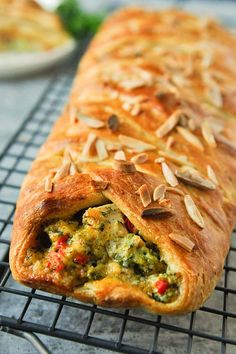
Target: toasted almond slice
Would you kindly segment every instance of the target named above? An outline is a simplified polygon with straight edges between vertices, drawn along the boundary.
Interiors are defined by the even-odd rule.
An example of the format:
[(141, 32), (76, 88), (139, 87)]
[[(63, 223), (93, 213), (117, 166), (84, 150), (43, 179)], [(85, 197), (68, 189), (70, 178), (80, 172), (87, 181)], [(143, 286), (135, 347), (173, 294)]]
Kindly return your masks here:
[(104, 127), (105, 125), (106, 124), (102, 121), (98, 119), (82, 114), (79, 113), (78, 116), (79, 120), (86, 124), (89, 127), (98, 129)]
[(94, 189), (99, 190), (103, 190), (107, 189), (109, 182), (107, 181), (105, 181), (97, 179), (92, 179), (92, 184), (94, 188)]
[(121, 160), (126, 161), (126, 156), (123, 150), (121, 150), (117, 151), (114, 155), (114, 159), (119, 161)]
[(130, 136), (122, 135), (123, 134), (119, 135), (119, 139), (122, 145), (126, 146), (129, 148), (137, 150), (135, 151), (141, 151), (139, 152), (150, 150), (155, 150), (156, 148), (155, 146), (142, 141), (131, 137)]
[(172, 115), (156, 130), (156, 135), (160, 138), (164, 137), (166, 135), (175, 128), (176, 125), (178, 124), (180, 117), (183, 113), (181, 110), (175, 110)]
[(151, 196), (148, 188), (146, 184), (144, 184), (138, 189), (137, 193), (138, 192), (140, 196), (140, 198), (144, 207), (147, 207), (151, 202)]
[(96, 140), (97, 138), (95, 134), (91, 133), (88, 136), (87, 140), (84, 145), (82, 152), (82, 156), (87, 157), (89, 154), (91, 148), (93, 144)]
[(50, 175), (46, 177), (45, 182), (45, 190), (46, 192), (51, 193), (53, 189), (53, 177), (50, 173)]
[(207, 174), (209, 178), (215, 185), (219, 185), (216, 175), (213, 169), (210, 165), (207, 165)]
[(122, 107), (124, 110), (129, 112), (130, 111), (132, 107), (130, 103), (126, 102), (125, 101), (122, 105)]
[(132, 157), (131, 160), (133, 163), (137, 164), (141, 164), (146, 162), (148, 158), (148, 155), (145, 153), (141, 153), (137, 155)]
[(184, 200), (184, 202), (187, 212), (190, 217), (199, 227), (204, 228), (204, 221), (202, 216), (196, 205), (190, 195), (185, 195)]
[(71, 164), (72, 163), (68, 161), (64, 163), (63, 163), (61, 167), (59, 168), (54, 177), (54, 181), (57, 181), (64, 178), (64, 177), (68, 176)]
[(217, 147), (216, 146), (216, 143), (215, 138), (210, 125), (208, 121), (206, 120), (202, 122), (201, 129), (203, 137), (208, 145), (213, 148)]
[(207, 88), (207, 95), (212, 104), (213, 104), (217, 107), (221, 108), (223, 104), (223, 99), (222, 94), (220, 88), (217, 84), (211, 85), (211, 86)]
[(179, 165), (187, 165), (192, 166), (192, 165), (188, 160), (187, 156), (183, 155), (179, 155), (173, 151), (165, 151), (159, 150), (158, 153), (164, 158), (166, 158), (175, 163)]
[(70, 168), (69, 172), (71, 176), (72, 174), (72, 176), (76, 174), (78, 171), (76, 164), (73, 162), (71, 162)]
[(160, 158), (156, 158), (154, 161), (154, 162), (159, 164), (160, 163), (164, 162), (165, 160), (165, 158), (163, 157), (158, 157)]
[(99, 139), (97, 139), (95, 143), (96, 148), (98, 156), (100, 160), (104, 160), (108, 158), (108, 154), (104, 143), (103, 140)]
[(140, 111), (141, 113), (141, 105), (139, 103), (135, 103), (137, 104), (134, 104), (133, 108), (132, 108), (130, 113), (131, 113), (132, 116), (136, 116), (139, 115)]
[(164, 176), (167, 183), (173, 187), (176, 187), (178, 185), (178, 181), (174, 174), (168, 165), (164, 162), (163, 161), (161, 165), (162, 167), (163, 176)]
[(170, 239), (186, 250), (186, 251), (191, 252), (193, 249), (195, 245), (190, 239), (185, 236), (175, 233), (171, 233), (168, 235)]
[(119, 130), (120, 123), (118, 117), (114, 114), (112, 114), (108, 119), (107, 124), (108, 128), (113, 132), (115, 132)]
[(112, 152), (116, 151), (121, 150), (122, 146), (120, 143), (115, 143), (111, 144), (108, 144), (106, 145), (107, 151), (111, 151)]
[(185, 167), (175, 171), (175, 173), (176, 177), (185, 183), (205, 190), (214, 190), (216, 185), (209, 180), (205, 178), (196, 170), (192, 168), (185, 166)]
[(159, 201), (165, 198), (166, 186), (167, 185), (161, 184), (155, 188), (153, 194), (153, 200), (155, 201)]
[(192, 133), (188, 130), (182, 127), (177, 127), (177, 129), (181, 136), (188, 142), (195, 147), (201, 151), (204, 151), (204, 147), (199, 139)]
[(115, 161), (114, 167), (115, 169), (123, 172), (130, 173), (136, 172), (136, 170), (135, 166), (132, 162), (126, 161)]
[(181, 196), (184, 196), (185, 195), (183, 191), (177, 188), (173, 187), (171, 187), (167, 186), (166, 189), (167, 192), (171, 192), (177, 194)]
[(132, 105), (132, 104), (144, 102), (149, 100), (148, 96), (142, 95), (137, 95), (135, 96), (123, 95), (124, 94), (120, 95), (120, 97), (121, 101), (126, 102)]
[(215, 136), (216, 142), (220, 144), (230, 152), (234, 154), (236, 153), (236, 144), (234, 142), (230, 141), (226, 138), (220, 134), (216, 134)]
[(173, 215), (173, 212), (171, 210), (161, 207), (155, 207), (151, 208), (148, 208), (143, 210), (141, 214), (141, 217), (152, 218), (160, 218), (169, 217)]
[(174, 143), (174, 139), (173, 136), (169, 136), (167, 140), (166, 145), (167, 149), (170, 149)]

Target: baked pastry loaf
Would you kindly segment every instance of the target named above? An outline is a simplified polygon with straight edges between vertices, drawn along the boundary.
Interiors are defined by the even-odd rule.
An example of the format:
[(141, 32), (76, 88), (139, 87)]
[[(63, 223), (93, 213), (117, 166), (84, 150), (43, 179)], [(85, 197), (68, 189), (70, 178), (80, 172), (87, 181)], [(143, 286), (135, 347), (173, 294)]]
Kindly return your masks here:
[(151, 12), (138, 8), (126, 8), (117, 12), (106, 21), (92, 42), (80, 65), (67, 106), (38, 155), (22, 186), (15, 217), (10, 255), (11, 269), (15, 279), (28, 286), (76, 298), (103, 306), (119, 307), (141, 307), (157, 313), (174, 314), (195, 310), (207, 299), (219, 279), (230, 243), (230, 235), (236, 218), (236, 118), (236, 38), (212, 20), (204, 20), (179, 10)]

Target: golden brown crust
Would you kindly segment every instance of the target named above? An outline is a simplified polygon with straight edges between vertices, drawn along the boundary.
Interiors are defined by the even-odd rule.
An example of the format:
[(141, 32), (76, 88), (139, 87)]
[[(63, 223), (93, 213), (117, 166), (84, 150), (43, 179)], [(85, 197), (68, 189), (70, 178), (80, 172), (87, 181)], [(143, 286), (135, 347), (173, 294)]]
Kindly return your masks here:
[[(27, 285), (106, 306), (142, 307), (150, 311), (170, 314), (187, 312), (198, 308), (210, 294), (221, 274), (225, 257), (229, 249), (230, 235), (236, 216), (236, 164), (234, 147), (236, 126), (235, 113), (235, 99), (231, 99), (232, 81), (236, 79), (236, 69), (232, 62), (236, 57), (236, 38), (212, 21), (205, 21), (183, 12), (171, 10), (158, 13), (145, 11), (138, 8), (127, 8), (116, 13), (106, 21), (81, 62), (78, 75), (75, 80), (69, 103), (40, 152), (23, 184), (15, 218), (10, 256), (12, 273), (15, 279)], [(53, 274), (49, 275), (31, 273), (24, 263), (27, 249), (33, 245), (40, 226), (48, 220), (67, 216), (87, 207), (108, 202), (113, 201), (131, 221), (146, 239), (157, 244), (161, 254), (173, 273), (181, 274), (182, 280), (179, 297), (172, 303), (164, 304), (151, 299), (137, 287), (110, 277), (88, 283), (75, 289), (67, 289), (56, 282)], [(206, 177), (208, 164), (212, 167), (217, 177), (218, 185), (214, 190), (204, 190), (179, 182), (177, 188), (192, 197), (204, 220), (204, 227), (200, 228), (188, 215), (182, 195), (167, 190), (166, 197), (173, 213), (171, 217), (157, 220), (140, 217), (144, 208), (136, 191), (145, 183), (151, 192), (160, 184), (166, 183), (160, 164), (153, 161), (171, 151), (165, 147), (169, 135), (173, 137), (174, 144), (171, 152), (189, 157), (183, 163), (194, 167)], [(136, 172), (128, 173), (113, 169), (114, 152), (108, 149), (108, 145), (121, 143), (120, 134), (137, 139), (154, 147), (147, 150), (148, 160), (136, 166)], [(200, 141), (203, 151), (185, 140), (174, 128), (168, 136), (158, 138), (155, 132), (175, 110), (184, 108), (191, 111), (197, 126), (193, 133)], [(213, 118), (223, 126), (223, 135), (230, 143), (218, 143), (216, 148), (209, 146), (201, 134), (201, 124), (204, 120)], [(63, 165), (65, 151), (69, 152), (79, 171), (53, 182), (53, 189), (51, 193), (44, 191), (45, 177)], [(91, 132), (107, 146), (107, 157), (101, 158), (93, 145), (89, 156), (82, 151)], [(167, 237), (172, 232), (186, 235), (195, 245), (191, 253)], [(84, 114), (104, 122), (105, 126), (98, 129), (89, 127), (73, 113), (75, 108)], [(107, 128), (107, 120), (111, 114), (117, 115), (120, 121), (118, 132)], [(92, 182), (92, 177), (109, 183), (105, 190), (97, 190)], [(123, 144), (127, 161), (139, 152)], [(166, 161), (173, 171), (179, 167), (172, 158), (166, 157)], [(148, 207), (160, 206), (158, 201), (152, 202)], [(227, 59), (227, 66), (222, 60), (223, 53)], [(209, 55), (207, 44), (211, 46)]]

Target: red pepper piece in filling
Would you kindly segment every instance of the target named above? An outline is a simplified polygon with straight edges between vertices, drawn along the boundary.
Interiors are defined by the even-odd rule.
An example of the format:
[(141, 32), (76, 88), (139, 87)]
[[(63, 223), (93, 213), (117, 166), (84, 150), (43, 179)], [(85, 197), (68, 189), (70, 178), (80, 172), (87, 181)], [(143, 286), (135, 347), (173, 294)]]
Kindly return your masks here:
[(164, 294), (169, 287), (169, 285), (168, 281), (160, 279), (161, 280), (157, 280), (155, 284), (155, 286), (157, 290), (158, 294), (163, 295), (164, 295)]
[(57, 249), (64, 248), (67, 246), (67, 241), (69, 237), (68, 235), (62, 235), (64, 236), (60, 236), (57, 241), (56, 240), (55, 246)]
[(136, 233), (137, 231), (136, 227), (135, 227), (127, 217), (126, 216), (124, 222), (127, 229), (130, 233)]
[(79, 253), (75, 256), (74, 261), (76, 263), (82, 265), (84, 265), (88, 263), (88, 257), (87, 255), (82, 253)]

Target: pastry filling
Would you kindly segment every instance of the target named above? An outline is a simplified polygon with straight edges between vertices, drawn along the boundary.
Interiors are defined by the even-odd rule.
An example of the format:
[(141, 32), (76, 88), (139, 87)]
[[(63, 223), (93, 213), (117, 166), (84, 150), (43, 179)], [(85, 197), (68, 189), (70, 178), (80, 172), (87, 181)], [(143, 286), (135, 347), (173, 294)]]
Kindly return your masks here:
[(157, 246), (153, 243), (147, 242), (131, 223), (113, 203), (97, 207), (93, 207), (68, 219), (55, 221), (44, 226), (43, 231), (39, 236), (35, 247), (28, 249), (25, 264), (31, 267), (33, 274), (52, 274), (54, 283), (72, 289), (81, 286), (90, 281), (99, 280), (109, 276), (132, 284), (140, 288), (149, 296), (157, 301), (167, 303), (175, 300), (179, 293), (180, 276), (169, 272), (168, 266), (161, 258)]

